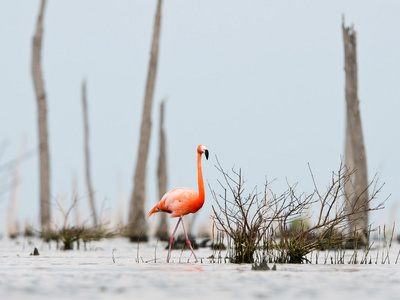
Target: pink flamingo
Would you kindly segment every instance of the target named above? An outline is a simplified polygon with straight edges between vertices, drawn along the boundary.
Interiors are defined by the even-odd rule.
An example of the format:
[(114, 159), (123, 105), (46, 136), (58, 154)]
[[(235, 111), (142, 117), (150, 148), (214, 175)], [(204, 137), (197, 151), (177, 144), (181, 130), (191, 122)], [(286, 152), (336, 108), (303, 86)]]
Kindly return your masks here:
[(167, 258), (167, 262), (169, 262), (173, 238), (181, 221), (187, 243), (193, 254), (196, 262), (198, 261), (192, 247), (186, 231), (182, 217), (190, 213), (195, 213), (203, 206), (205, 197), (201, 163), (201, 156), (204, 152), (206, 159), (208, 159), (209, 153), (205, 145), (201, 144), (197, 148), (197, 158), (198, 180), (198, 185), (199, 191), (198, 193), (194, 190), (190, 188), (175, 188), (166, 193), (159, 202), (147, 215), (148, 219), (153, 213), (162, 212), (170, 214), (172, 218), (179, 217), (177, 224), (170, 239), (169, 248)]

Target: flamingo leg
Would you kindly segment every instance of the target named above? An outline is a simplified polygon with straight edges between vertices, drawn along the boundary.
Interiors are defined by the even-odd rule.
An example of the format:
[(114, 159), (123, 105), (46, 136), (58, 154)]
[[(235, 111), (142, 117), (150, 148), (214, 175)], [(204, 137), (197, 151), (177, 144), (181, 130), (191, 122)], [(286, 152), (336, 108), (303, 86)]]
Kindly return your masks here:
[(186, 239), (186, 241), (192, 252), (194, 256), (195, 260), (195, 262), (198, 262), (197, 258), (191, 245), (191, 243), (186, 232), (183, 220), (182, 219), (182, 224)]
[[(170, 239), (169, 248), (167, 258), (167, 263), (168, 263), (170, 258), (171, 248), (173, 241), (174, 236), (176, 232), (180, 222), (181, 222), (181, 216), (178, 220), (177, 224)], [(183, 225), (183, 222), (182, 223)]]

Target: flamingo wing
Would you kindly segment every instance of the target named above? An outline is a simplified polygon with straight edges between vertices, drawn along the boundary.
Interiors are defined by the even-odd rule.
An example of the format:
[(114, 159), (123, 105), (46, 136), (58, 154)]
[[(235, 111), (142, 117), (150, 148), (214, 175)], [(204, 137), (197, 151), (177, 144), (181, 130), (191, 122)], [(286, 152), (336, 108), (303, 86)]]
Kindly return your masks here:
[(197, 205), (198, 193), (194, 190), (190, 188), (175, 188), (164, 195), (158, 205), (160, 210), (171, 214), (171, 217), (179, 217), (187, 214), (196, 212), (199, 209), (196, 209)]

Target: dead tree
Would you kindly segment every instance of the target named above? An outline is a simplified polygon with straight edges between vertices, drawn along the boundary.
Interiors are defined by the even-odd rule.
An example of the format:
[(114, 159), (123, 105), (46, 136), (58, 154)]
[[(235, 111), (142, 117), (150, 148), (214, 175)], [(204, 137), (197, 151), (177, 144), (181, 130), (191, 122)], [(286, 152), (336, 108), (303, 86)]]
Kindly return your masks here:
[(76, 174), (74, 174), (72, 180), (72, 201), (73, 211), (75, 219), (75, 227), (77, 228), (81, 228), (82, 226), (81, 218), (79, 208), (79, 203), (78, 194), (79, 196), (78, 187), (78, 180)]
[(124, 223), (123, 219), (124, 205), (124, 197), (121, 180), (122, 182), (122, 180), (120, 172), (118, 172), (117, 177), (117, 188), (118, 194), (117, 198), (118, 200), (118, 205), (116, 219), (117, 227), (118, 231), (122, 232), (123, 231)]
[(32, 63), (31, 68), (33, 80), (37, 103), (38, 111), (39, 146), (40, 174), (40, 210), (42, 235), (45, 237), (49, 234), (50, 228), (50, 164), (49, 153), (48, 136), (47, 113), (46, 93), (45, 93), (43, 77), (41, 67), (41, 54), (43, 31), (43, 22), (46, 0), (42, 0), (41, 3), (32, 45)]
[[(158, 196), (157, 203), (167, 191), (167, 166), (166, 159), (167, 161), (166, 154), (166, 141), (164, 129), (164, 110), (165, 100), (162, 100), (160, 107), (160, 115), (159, 138), (159, 154), (157, 174), (158, 182), (158, 192), (159, 198)], [(160, 214), (160, 222), (156, 234), (157, 238), (164, 241), (169, 241), (169, 234), (168, 229), (167, 218), (166, 214)]]
[(7, 233), (10, 238), (15, 238), (20, 234), (19, 229), (20, 230), (18, 222), (16, 220), (16, 215), (19, 205), (20, 201), (21, 185), (21, 173), (23, 158), (26, 146), (26, 141), (27, 139), (25, 135), (22, 140), (21, 148), (20, 153), (17, 159), (17, 163), (14, 174), (10, 191), (9, 202), (7, 217)]
[(368, 207), (369, 203), (368, 186), (367, 165), (359, 106), (358, 89), (357, 60), (356, 52), (357, 48), (356, 37), (356, 32), (353, 26), (349, 27), (345, 27), (343, 17), (342, 27), (343, 33), (346, 81), (345, 84), (345, 94), (347, 111), (346, 120), (346, 135), (345, 156), (346, 166), (350, 169), (356, 170), (346, 184), (346, 205), (348, 211), (359, 211), (361, 212), (350, 215), (349, 220), (351, 233), (356, 239), (365, 244), (368, 244)]
[(95, 204), (94, 194), (91, 181), (90, 168), (90, 162), (89, 139), (89, 130), (88, 119), (87, 102), (86, 81), (84, 80), (82, 84), (82, 102), (83, 110), (84, 132), (84, 137), (85, 167), (86, 183), (88, 191), (89, 196), (89, 200), (92, 213), (93, 221), (93, 225), (96, 226), (98, 225), (96, 209)]
[(160, 27), (161, 21), (161, 10), (162, 0), (158, 0), (157, 9), (155, 19), (150, 61), (149, 66), (146, 86), (141, 126), (139, 148), (134, 178), (134, 185), (130, 201), (128, 232), (131, 241), (147, 240), (147, 231), (145, 219), (145, 208), (146, 192), (145, 185), (146, 169), (149, 145), (151, 129), (151, 115), (154, 89), (156, 76), (159, 46)]

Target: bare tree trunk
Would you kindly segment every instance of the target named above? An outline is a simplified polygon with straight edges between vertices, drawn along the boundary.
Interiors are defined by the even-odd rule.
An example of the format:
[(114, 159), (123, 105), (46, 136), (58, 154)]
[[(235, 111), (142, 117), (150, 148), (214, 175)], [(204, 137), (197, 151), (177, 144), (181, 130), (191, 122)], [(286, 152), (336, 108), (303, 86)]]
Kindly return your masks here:
[(122, 186), (122, 179), (120, 171), (117, 175), (117, 187), (118, 195), (117, 197), (118, 201), (118, 205), (116, 217), (116, 222), (118, 230), (119, 231), (121, 231), (123, 229), (124, 225), (123, 217), (124, 207), (124, 201), (125, 203), (124, 196)]
[(345, 69), (346, 77), (345, 92), (347, 108), (346, 137), (345, 155), (346, 165), (349, 169), (356, 168), (356, 170), (349, 181), (346, 185), (346, 206), (348, 213), (352, 212), (363, 211), (355, 214), (349, 218), (350, 228), (354, 237), (364, 244), (368, 244), (368, 186), (367, 165), (359, 106), (358, 91), (358, 85), (356, 47), (356, 33), (353, 27), (345, 27), (343, 18), (342, 28), (343, 33), (345, 60)]
[(93, 223), (94, 227), (98, 225), (95, 204), (94, 194), (91, 182), (90, 169), (90, 162), (89, 139), (89, 128), (88, 121), (87, 102), (86, 81), (84, 80), (82, 84), (82, 102), (83, 108), (84, 130), (84, 134), (85, 156), (85, 164), (86, 182), (89, 195), (90, 206), (92, 211)]
[(79, 203), (78, 194), (79, 196), (78, 187), (78, 182), (76, 174), (73, 175), (72, 184), (72, 201), (73, 209), (75, 220), (75, 227), (77, 228), (81, 228), (82, 226), (81, 218), (79, 208)]
[(162, 0), (158, 0), (157, 9), (155, 19), (150, 61), (147, 79), (144, 102), (141, 127), (139, 148), (134, 179), (134, 186), (130, 201), (129, 220), (128, 230), (131, 241), (147, 240), (147, 231), (145, 219), (145, 202), (146, 198), (145, 189), (145, 183), (147, 159), (151, 129), (151, 115), (154, 89), (156, 76), (159, 45), (159, 41), (161, 17), (161, 8)]
[(43, 78), (41, 67), (41, 53), (43, 30), (43, 20), (46, 1), (42, 0), (36, 26), (32, 47), (32, 63), (31, 67), (33, 80), (36, 96), (38, 108), (38, 119), (40, 154), (40, 203), (41, 225), (42, 234), (45, 238), (48, 236), (50, 229), (50, 165), (49, 154), (48, 137), (47, 114), (46, 94), (45, 94)]
[(15, 238), (19, 235), (20, 231), (19, 225), (16, 219), (16, 213), (18, 209), (20, 201), (21, 187), (21, 175), (22, 163), (25, 150), (26, 146), (26, 141), (27, 139), (25, 135), (22, 140), (20, 151), (17, 161), (17, 163), (14, 175), (10, 192), (9, 201), (8, 211), (7, 216), (7, 233), (10, 238)]
[[(159, 139), (160, 137), (159, 144), (159, 154), (157, 174), (158, 182), (158, 194), (159, 196), (157, 202), (160, 200), (167, 191), (167, 166), (166, 159), (167, 161), (166, 154), (166, 141), (164, 129), (164, 112), (165, 100), (162, 100), (160, 107), (160, 116)], [(169, 236), (167, 220), (167, 214), (160, 214), (160, 222), (157, 230), (156, 235), (160, 240), (167, 241), (169, 240)]]

